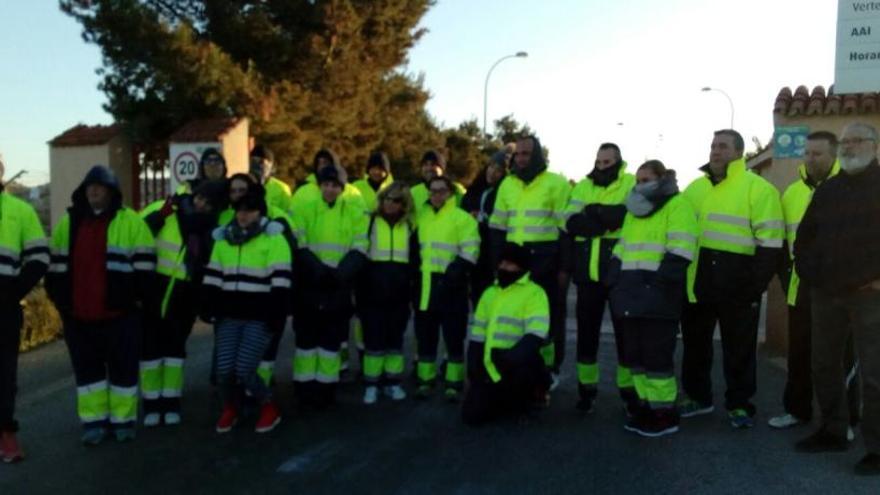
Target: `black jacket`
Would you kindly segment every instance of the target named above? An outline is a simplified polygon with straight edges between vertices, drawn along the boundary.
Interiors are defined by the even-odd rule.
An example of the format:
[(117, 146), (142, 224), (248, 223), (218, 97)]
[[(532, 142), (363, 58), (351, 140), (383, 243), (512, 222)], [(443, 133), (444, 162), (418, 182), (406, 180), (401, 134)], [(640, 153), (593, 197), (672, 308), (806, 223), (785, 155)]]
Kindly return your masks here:
[(812, 287), (835, 292), (845, 292), (855, 290), (874, 280), (880, 279), (880, 202), (880, 164), (876, 160), (862, 172), (853, 176), (843, 172), (829, 179), (816, 189), (812, 200), (799, 226), (794, 246), (794, 257), (799, 276)]

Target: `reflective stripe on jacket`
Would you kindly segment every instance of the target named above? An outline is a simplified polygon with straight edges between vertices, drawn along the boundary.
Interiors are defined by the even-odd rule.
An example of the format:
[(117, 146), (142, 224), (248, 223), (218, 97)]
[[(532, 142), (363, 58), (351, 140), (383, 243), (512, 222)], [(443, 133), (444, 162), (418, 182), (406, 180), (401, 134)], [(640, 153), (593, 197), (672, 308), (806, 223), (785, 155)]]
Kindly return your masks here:
[(530, 280), (528, 273), (508, 287), (501, 288), (497, 283), (486, 290), (480, 299), (470, 327), (469, 338), (471, 342), (484, 343), (483, 363), (490, 378), (497, 383), (502, 377), (492, 360), (492, 349), (509, 350), (526, 335), (534, 335), (543, 340), (547, 338), (549, 330), (549, 304), (546, 294), (542, 288)]

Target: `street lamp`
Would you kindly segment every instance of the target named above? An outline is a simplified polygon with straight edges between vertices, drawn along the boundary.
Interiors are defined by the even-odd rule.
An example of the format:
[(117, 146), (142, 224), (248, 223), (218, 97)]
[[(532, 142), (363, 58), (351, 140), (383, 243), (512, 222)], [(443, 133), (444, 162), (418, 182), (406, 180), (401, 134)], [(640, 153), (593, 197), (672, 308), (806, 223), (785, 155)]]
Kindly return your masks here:
[(734, 105), (732, 100), (730, 96), (724, 91), (722, 89), (709, 87), (702, 87), (701, 91), (704, 92), (716, 91), (724, 95), (727, 99), (729, 103), (730, 109), (730, 129), (734, 129)]
[(521, 51), (514, 54), (505, 56), (499, 59), (492, 65), (487, 74), (484, 86), (484, 101), (483, 124), (483, 136), (486, 137), (487, 117), (487, 106), (488, 86), (490, 77), (494, 69), (503, 61), (512, 58), (524, 58), (528, 57), (528, 53), (524, 51)]

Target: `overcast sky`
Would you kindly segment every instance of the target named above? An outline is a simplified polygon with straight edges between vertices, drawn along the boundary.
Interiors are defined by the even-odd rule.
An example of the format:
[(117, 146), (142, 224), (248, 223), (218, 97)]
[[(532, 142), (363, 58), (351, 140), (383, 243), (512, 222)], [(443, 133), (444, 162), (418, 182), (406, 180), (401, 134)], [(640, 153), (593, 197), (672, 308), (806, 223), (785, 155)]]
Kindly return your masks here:
[[(500, 57), (523, 50), (529, 52), (529, 58), (505, 60), (493, 73), (489, 92), (489, 121), (509, 113), (532, 127), (551, 150), (551, 168), (577, 180), (589, 171), (598, 145), (605, 140), (619, 143), (627, 160), (635, 166), (647, 158), (660, 158), (686, 181), (696, 176), (695, 169), (706, 161), (712, 130), (730, 126), (730, 111), (727, 99), (719, 92), (700, 92), (703, 86), (719, 87), (729, 94), (735, 105), (735, 127), (744, 134), (749, 149), (752, 135), (766, 143), (772, 135), (772, 105), (781, 86), (832, 84), (837, 6), (834, 0), (789, 1), (751, 0), (708, 2), (701, 0), (631, 0), (616, 2), (589, 0), (440, 0), (421, 22), (430, 31), (412, 51), (406, 71), (425, 74), (426, 85), (433, 95), (428, 108), (440, 123), (452, 126), (467, 118), (482, 118), (483, 84), (489, 67)], [(110, 123), (110, 117), (100, 108), (105, 97), (96, 89), (99, 80), (94, 71), (101, 63), (98, 49), (81, 41), (79, 24), (60, 13), (54, 0), (26, 1), (0, 0), (0, 150), (7, 163), (7, 178), (20, 169), (28, 170), (27, 183), (48, 181), (48, 149), (45, 142), (75, 123)]]

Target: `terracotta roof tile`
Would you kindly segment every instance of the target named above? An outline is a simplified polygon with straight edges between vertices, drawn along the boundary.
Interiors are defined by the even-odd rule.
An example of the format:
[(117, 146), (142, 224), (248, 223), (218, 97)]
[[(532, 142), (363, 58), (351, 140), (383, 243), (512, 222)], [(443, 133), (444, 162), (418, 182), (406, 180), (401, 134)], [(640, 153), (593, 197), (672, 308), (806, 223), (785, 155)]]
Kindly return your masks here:
[(173, 133), (169, 139), (172, 142), (178, 142), (182, 143), (191, 142), (210, 142), (217, 141), (236, 126), (239, 122), (239, 118), (229, 117), (227, 118), (220, 118), (196, 120), (191, 121)]
[(90, 126), (79, 124), (65, 131), (48, 142), (51, 146), (60, 147), (92, 146), (105, 144), (122, 132), (123, 129), (121, 125), (117, 124), (106, 126), (102, 125)]
[(774, 113), (792, 117), (802, 115), (806, 116), (833, 115), (873, 114), (880, 113), (880, 101), (877, 93), (866, 93), (839, 95), (834, 93), (832, 85), (827, 92), (823, 86), (817, 86), (811, 91), (804, 85), (797, 87), (793, 94), (789, 87), (785, 87), (780, 90), (774, 104)]

